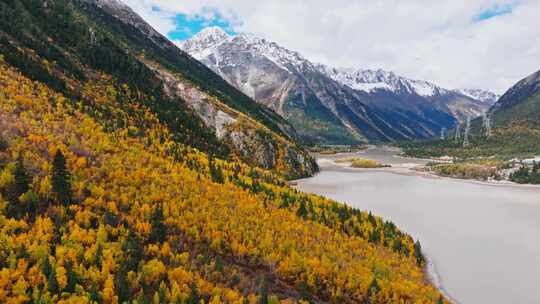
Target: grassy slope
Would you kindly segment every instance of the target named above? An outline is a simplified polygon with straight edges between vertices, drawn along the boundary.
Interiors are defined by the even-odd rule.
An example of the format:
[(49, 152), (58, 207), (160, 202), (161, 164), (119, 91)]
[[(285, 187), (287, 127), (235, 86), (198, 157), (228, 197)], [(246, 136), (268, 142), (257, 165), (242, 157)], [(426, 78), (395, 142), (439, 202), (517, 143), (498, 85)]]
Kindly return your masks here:
[[(410, 237), (398, 231), (393, 224), (320, 197), (301, 194), (285, 186), (284, 182), (269, 173), (242, 165), (216, 160), (210, 164), (206, 155), (178, 145), (169, 129), (150, 111), (133, 104), (123, 105), (118, 95), (110, 94), (111, 86), (99, 82), (82, 92), (91, 104), (75, 103), (38, 83), (32, 82), (0, 62), (0, 136), (2, 140), (0, 158), (0, 302), (23, 302), (33, 298), (42, 303), (84, 303), (92, 300), (105, 303), (115, 303), (127, 300), (190, 303), (198, 299), (215, 303), (253, 303), (268, 293), (276, 299), (295, 301), (302, 298), (317, 302), (358, 303), (369, 299), (370, 303), (436, 303), (441, 295), (428, 283), (422, 270), (423, 263)], [(51, 190), (50, 170), (52, 156), (58, 148), (66, 154), (75, 197), (69, 206), (58, 205)], [(31, 194), (7, 200), (13, 181), (13, 160), (20, 154), (31, 177)], [(111, 118), (123, 121), (123, 126), (113, 130), (86, 113), (87, 106), (108, 110)], [(176, 159), (167, 155), (172, 146), (179, 153)], [(264, 289), (259, 282), (262, 277), (267, 281)], [(209, 172), (220, 171), (222, 179)], [(15, 209), (21, 211), (14, 215), (6, 212)]]
[(404, 142), (400, 144), (406, 155), (424, 158), (433, 157), (451, 156), (464, 159), (479, 157), (493, 157), (501, 159), (510, 159), (516, 157), (531, 157), (540, 153), (540, 130), (532, 128), (528, 124), (520, 123), (515, 123), (507, 128), (501, 128), (494, 130), (493, 136), (488, 139), (478, 136), (472, 137), (470, 146), (464, 148), (461, 140), (457, 142), (452, 139), (431, 141)]
[(518, 100), (513, 100), (511, 105), (497, 109), (493, 115), (494, 132), (492, 138), (486, 138), (482, 134), (481, 119), (477, 119), (472, 123), (471, 146), (464, 148), (462, 144), (462, 139), (458, 142), (451, 138), (445, 141), (437, 140), (433, 140), (401, 143), (401, 145), (407, 155), (421, 157), (431, 157), (452, 156), (460, 158), (493, 157), (500, 159), (510, 159), (516, 157), (524, 158), (534, 156), (540, 154), (540, 92), (527, 97), (517, 96)]
[(496, 112), (495, 115), (494, 122), (496, 126), (508, 126), (512, 125), (516, 121), (527, 122), (529, 126), (533, 128), (540, 129), (540, 91), (538, 93), (517, 104), (513, 105), (512, 107), (506, 108)]

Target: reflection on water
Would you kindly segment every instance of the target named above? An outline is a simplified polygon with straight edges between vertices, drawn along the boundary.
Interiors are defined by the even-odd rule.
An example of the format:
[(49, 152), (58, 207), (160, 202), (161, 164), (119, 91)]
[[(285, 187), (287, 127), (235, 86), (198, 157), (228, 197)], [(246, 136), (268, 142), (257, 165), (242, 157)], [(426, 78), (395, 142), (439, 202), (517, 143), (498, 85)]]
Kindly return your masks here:
[[(321, 161), (322, 172), (315, 177), (299, 181), (299, 190), (320, 194), (349, 204), (363, 210), (369, 210), (394, 222), (401, 228), (420, 240), (425, 252), (434, 263), (445, 291), (460, 303), (540, 303), (540, 188), (512, 186), (496, 186), (449, 179), (437, 179), (391, 173), (379, 170), (364, 170), (344, 168)], [(365, 152), (362, 156), (393, 164), (411, 163), (411, 160), (393, 157), (391, 152), (376, 149)]]

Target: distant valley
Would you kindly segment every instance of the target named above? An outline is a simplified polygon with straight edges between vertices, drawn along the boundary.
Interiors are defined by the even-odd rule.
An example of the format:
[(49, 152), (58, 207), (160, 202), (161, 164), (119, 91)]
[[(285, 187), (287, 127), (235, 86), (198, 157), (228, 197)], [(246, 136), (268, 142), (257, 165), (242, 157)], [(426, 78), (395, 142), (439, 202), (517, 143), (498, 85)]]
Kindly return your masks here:
[(443, 130), (453, 128), (457, 123), (464, 122), (467, 117), (477, 118), (494, 104), (498, 96), (491, 92), (477, 89), (465, 90), (448, 90), (426, 81), (411, 80), (383, 70), (368, 70), (340, 69), (313, 63), (298, 53), (287, 49), (273, 42), (249, 34), (229, 35), (219, 28), (211, 27), (205, 29), (191, 39), (180, 44), (181, 48), (206, 65), (244, 93), (283, 116), (295, 127), (305, 143), (352, 144), (368, 141), (375, 142), (437, 137)]

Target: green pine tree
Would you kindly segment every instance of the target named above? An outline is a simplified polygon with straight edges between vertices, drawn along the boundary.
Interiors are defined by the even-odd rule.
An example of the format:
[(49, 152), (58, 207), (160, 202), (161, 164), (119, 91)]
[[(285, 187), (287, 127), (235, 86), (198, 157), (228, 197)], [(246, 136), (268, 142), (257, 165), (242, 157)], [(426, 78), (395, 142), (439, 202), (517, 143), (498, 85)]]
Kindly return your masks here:
[(193, 281), (190, 285), (190, 293), (188, 298), (186, 302), (188, 304), (200, 304), (200, 298), (196, 283), (194, 282)]
[(119, 268), (115, 274), (115, 280), (116, 292), (118, 296), (118, 299), (120, 303), (128, 302), (131, 297), (131, 290), (129, 281), (127, 276), (128, 272), (128, 267), (129, 267), (127, 263), (120, 263)]
[(141, 245), (140, 239), (133, 230), (128, 227), (128, 234), (126, 238), (122, 244), (122, 249), (125, 255), (125, 263), (128, 271), (136, 271), (139, 263), (143, 256), (143, 251)]
[(30, 182), (31, 180), (25, 169), (23, 161), (22, 156), (19, 155), (16, 162), (15, 168), (13, 173), (14, 177), (14, 181), (8, 189), (7, 198), (10, 204), (7, 209), (7, 213), (9, 216), (18, 217), (22, 216), (28, 210), (21, 203), (20, 205), (19, 197), (30, 190)]
[(213, 182), (218, 183), (224, 183), (224, 176), (221, 167), (215, 163), (214, 158), (210, 155), (208, 156), (209, 168), (210, 175), (211, 177)]
[(17, 160), (14, 172), (14, 184), (13, 189), (17, 197), (29, 191), (30, 187), (30, 182), (31, 180), (25, 169), (22, 156), (19, 156)]
[(67, 292), (73, 293), (75, 290), (77, 284), (78, 278), (73, 268), (73, 264), (72, 263), (68, 261), (65, 265), (67, 276), (68, 281), (65, 290)]
[(51, 267), (51, 270), (48, 276), (48, 289), (51, 294), (57, 294), (59, 291), (59, 286), (58, 282), (56, 278), (56, 271), (54, 267)]
[(299, 289), (300, 299), (311, 303), (312, 299), (311, 297), (310, 288), (306, 281), (302, 282)]
[(6, 150), (7, 150), (8, 146), (8, 144), (6, 140), (0, 135), (0, 152), (2, 152)]
[(268, 290), (267, 284), (265, 279), (263, 278), (260, 283), (259, 290), (259, 295), (258, 304), (267, 304), (269, 303)]
[(52, 185), (53, 191), (56, 197), (58, 202), (66, 206), (70, 204), (73, 199), (73, 195), (71, 185), (71, 175), (67, 169), (66, 160), (64, 156), (59, 149), (54, 156), (52, 174)]
[(416, 241), (416, 242), (414, 245), (414, 255), (416, 259), (418, 265), (422, 265), (424, 263), (425, 259), (422, 253), (421, 246), (419, 242), (420, 241)]
[(368, 295), (371, 296), (379, 292), (380, 291), (380, 287), (378, 283), (376, 278), (374, 277), (368, 289)]
[(150, 236), (150, 242), (157, 242), (161, 243), (165, 241), (166, 237), (166, 226), (164, 223), (164, 219), (162, 206), (158, 206), (154, 211), (152, 214), (151, 219), (151, 226), (152, 228)]
[(301, 200), (300, 205), (297, 211), (297, 215), (305, 220), (308, 214), (308, 213), (305, 201), (303, 200)]

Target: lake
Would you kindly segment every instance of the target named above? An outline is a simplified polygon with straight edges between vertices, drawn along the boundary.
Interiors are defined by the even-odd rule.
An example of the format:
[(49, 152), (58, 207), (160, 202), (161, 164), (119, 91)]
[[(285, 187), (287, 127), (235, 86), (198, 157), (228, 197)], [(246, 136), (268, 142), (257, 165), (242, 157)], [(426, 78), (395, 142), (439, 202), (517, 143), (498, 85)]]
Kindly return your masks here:
[(406, 168), (426, 161), (406, 159), (393, 156), (395, 152), (380, 147), (357, 154), (361, 157), (378, 160), (398, 167), (390, 170), (382, 169), (373, 170), (346, 168), (335, 164), (330, 160), (338, 156), (320, 156), (321, 173), (314, 177), (298, 181), (298, 190), (319, 194), (348, 204), (359, 209), (369, 211), (395, 223), (403, 230), (420, 240), (424, 253), (430, 261), (429, 271), (435, 284), (456, 303), (470, 304), (487, 303), (501, 303), (540, 304), (540, 188), (532, 186), (494, 185), (477, 182), (423, 176), (419, 176)]

